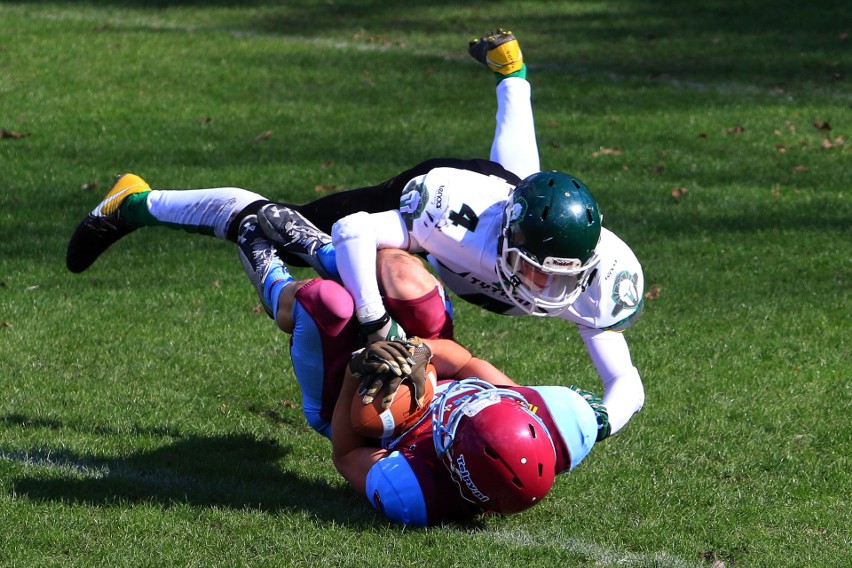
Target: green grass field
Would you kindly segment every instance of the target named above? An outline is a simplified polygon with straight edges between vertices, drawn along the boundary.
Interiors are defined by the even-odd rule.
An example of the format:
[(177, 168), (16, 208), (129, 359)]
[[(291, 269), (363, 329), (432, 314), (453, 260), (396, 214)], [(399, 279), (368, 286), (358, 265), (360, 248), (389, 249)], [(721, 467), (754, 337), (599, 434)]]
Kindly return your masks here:
[[(673, 566), (841, 567), (852, 559), (852, 406), (850, 266), (852, 262), (852, 9), (841, 1), (575, 2), (379, 2), (344, 0), (165, 2), (0, 1), (0, 457), (0, 566)], [(115, 174), (132, 170), (160, 189), (237, 185), (284, 201), (306, 201), (326, 192), (380, 181), (430, 156), (487, 157), (493, 128), (493, 79), (466, 54), (467, 39), (499, 26), (511, 27), (520, 38), (529, 67), (543, 167), (573, 172), (593, 188), (608, 226), (632, 246), (645, 267), (647, 306), (640, 322), (626, 333), (648, 394), (645, 408), (618, 436), (603, 443), (537, 507), (521, 515), (426, 530), (405, 530), (384, 521), (336, 475), (327, 442), (306, 427), (288, 354), (288, 340), (256, 308), (257, 300), (229, 243), (161, 229), (140, 230), (117, 244), (87, 272), (73, 276), (64, 267), (65, 246), (76, 224), (99, 201)], [(601, 388), (578, 336), (565, 322), (501, 318), (456, 302), (458, 340), (521, 382)]]

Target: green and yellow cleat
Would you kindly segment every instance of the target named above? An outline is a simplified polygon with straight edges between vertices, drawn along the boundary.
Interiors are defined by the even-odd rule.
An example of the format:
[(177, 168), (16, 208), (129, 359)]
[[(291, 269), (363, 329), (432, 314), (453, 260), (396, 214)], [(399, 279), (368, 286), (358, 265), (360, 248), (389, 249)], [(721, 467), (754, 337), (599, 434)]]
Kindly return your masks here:
[(127, 197), (134, 194), (151, 191), (150, 186), (137, 175), (127, 173), (118, 177), (104, 198), (92, 212), (83, 219), (77, 227), (69, 242), (66, 257), (66, 266), (71, 272), (80, 273), (87, 269), (111, 245), (137, 228), (121, 218), (119, 208)]
[(470, 42), (468, 50), (471, 56), (495, 73), (505, 76), (521, 71), (523, 67), (523, 57), (517, 38), (508, 30), (498, 29), (497, 31), (485, 35)]

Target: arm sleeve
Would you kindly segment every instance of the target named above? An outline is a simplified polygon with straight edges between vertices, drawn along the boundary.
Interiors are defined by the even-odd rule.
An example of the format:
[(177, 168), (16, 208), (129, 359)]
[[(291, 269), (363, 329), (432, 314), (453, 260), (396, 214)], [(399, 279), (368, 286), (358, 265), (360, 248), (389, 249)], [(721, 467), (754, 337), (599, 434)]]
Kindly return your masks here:
[(376, 264), (377, 248), (407, 248), (410, 241), (408, 233), (398, 209), (372, 214), (361, 212), (350, 215), (336, 222), (332, 228), (332, 238), (336, 253), (337, 267), (344, 285), (355, 301), (356, 313), (360, 322), (370, 322), (380, 318), (385, 312), (377, 281)]
[(626, 341), (621, 333), (596, 329), (578, 325), (578, 329), (598, 373), (603, 383), (604, 391), (603, 403), (608, 410), (611, 433), (614, 434), (624, 426), (636, 412), (642, 408), (645, 397), (643, 384), (638, 371), (632, 363), (629, 350)]

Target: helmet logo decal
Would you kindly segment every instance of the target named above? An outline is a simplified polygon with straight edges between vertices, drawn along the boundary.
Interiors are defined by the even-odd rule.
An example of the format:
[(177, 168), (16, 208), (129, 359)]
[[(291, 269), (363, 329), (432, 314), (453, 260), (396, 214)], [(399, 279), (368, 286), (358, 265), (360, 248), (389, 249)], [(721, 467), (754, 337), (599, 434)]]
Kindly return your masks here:
[(616, 277), (613, 286), (612, 298), (615, 304), (613, 309), (611, 315), (615, 316), (623, 310), (627, 308), (634, 308), (638, 305), (640, 300), (638, 290), (638, 274), (632, 274), (627, 271), (621, 271)]
[(518, 197), (512, 202), (511, 207), (509, 213), (509, 223), (515, 223), (522, 219), (526, 213), (528, 206), (527, 202), (523, 197)]
[(464, 455), (459, 455), (456, 459), (457, 471), (461, 479), (473, 495), (474, 497), (483, 502), (487, 502), (490, 498), (479, 490), (471, 478), (469, 470), (466, 467)]
[(542, 263), (542, 267), (554, 270), (566, 269), (575, 270), (582, 267), (582, 262), (580, 259), (547, 257)]

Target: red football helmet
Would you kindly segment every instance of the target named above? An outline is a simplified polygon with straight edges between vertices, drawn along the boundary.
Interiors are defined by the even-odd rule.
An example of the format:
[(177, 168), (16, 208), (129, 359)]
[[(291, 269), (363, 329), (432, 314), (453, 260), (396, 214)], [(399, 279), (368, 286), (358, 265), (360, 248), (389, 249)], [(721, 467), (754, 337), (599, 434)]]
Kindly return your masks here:
[(555, 450), (550, 434), (542, 421), (529, 410), (529, 404), (521, 394), (507, 389), (499, 388), (478, 379), (466, 379), (454, 383), (437, 395), (432, 407), (432, 429), (436, 452), (451, 473), (464, 498), (487, 510), (505, 514), (517, 513), (534, 505), (546, 496), (552, 486), (555, 476)]

